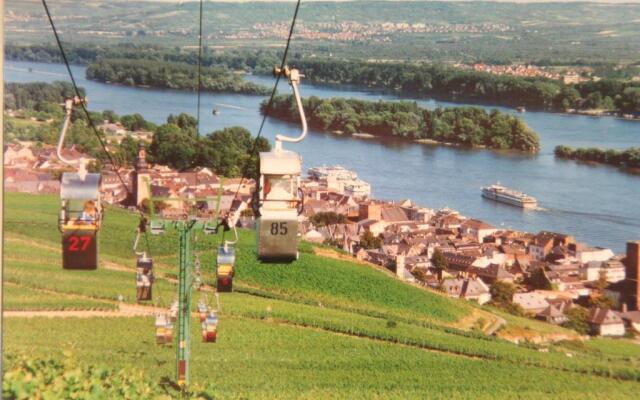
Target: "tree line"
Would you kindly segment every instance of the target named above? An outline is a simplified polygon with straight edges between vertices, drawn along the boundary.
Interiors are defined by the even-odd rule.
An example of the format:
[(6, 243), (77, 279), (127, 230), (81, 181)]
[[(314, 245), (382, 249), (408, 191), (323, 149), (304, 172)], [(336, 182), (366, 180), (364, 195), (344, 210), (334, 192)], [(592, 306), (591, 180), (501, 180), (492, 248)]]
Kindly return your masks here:
[(179, 170), (187, 170), (198, 166), (211, 168), (218, 174), (229, 177), (235, 177), (239, 176), (254, 177), (258, 175), (257, 167), (258, 153), (270, 150), (270, 145), (267, 139), (263, 138), (254, 139), (247, 129), (240, 127), (225, 128), (202, 136), (197, 135), (196, 127), (197, 123), (196, 119), (184, 113), (177, 116), (169, 115), (167, 123), (158, 127), (154, 133), (153, 139), (149, 149), (150, 162), (166, 165)]
[[(264, 138), (258, 138), (254, 148), (254, 139), (248, 130), (241, 127), (233, 127), (213, 132), (203, 136), (198, 136), (196, 118), (184, 113), (177, 115), (169, 115), (165, 124), (158, 125), (146, 120), (139, 114), (126, 115), (120, 116), (109, 109), (102, 112), (89, 111), (89, 115), (95, 125), (99, 126), (105, 122), (119, 123), (129, 131), (147, 130), (154, 134), (148, 150), (148, 157), (151, 162), (169, 166), (179, 170), (185, 170), (200, 166), (211, 168), (223, 176), (233, 177), (242, 175), (253, 177), (257, 175), (257, 152), (270, 150), (270, 143)], [(74, 94), (71, 84), (64, 82), (52, 83), (5, 83), (5, 100), (10, 99), (12, 110), (20, 110), (25, 116), (36, 111), (42, 114), (40, 119), (51, 123), (19, 126), (5, 118), (5, 139), (30, 140), (51, 145), (56, 144), (64, 114), (62, 104), (65, 98)], [(66, 143), (69, 147), (72, 143), (81, 151), (97, 159), (94, 169), (99, 170), (110, 161), (104, 153), (100, 144), (89, 124), (86, 114), (77, 108), (72, 115), (72, 123), (68, 129)], [(99, 129), (98, 134), (107, 144), (108, 150), (118, 167), (132, 167), (136, 158), (139, 141), (135, 136), (126, 135), (119, 143)], [(79, 88), (83, 95), (84, 89)]]
[[(402, 95), (453, 101), (500, 105), (514, 107), (522, 106), (530, 109), (563, 112), (595, 109), (611, 113), (640, 115), (640, 83), (625, 79), (605, 79), (574, 84), (565, 84), (557, 80), (538, 77), (521, 77), (509, 75), (499, 75), (462, 69), (441, 64), (395, 63), (383, 63), (330, 59), (303, 58), (301, 54), (294, 54), (290, 63), (303, 71), (310, 82), (322, 84), (347, 84), (365, 88), (385, 90)], [(175, 68), (186, 65), (197, 66), (197, 52), (159, 46), (144, 46), (132, 44), (121, 44), (114, 46), (85, 45), (69, 46), (68, 55), (71, 62), (83, 64), (125, 59), (140, 62), (153, 61), (152, 66), (167, 63), (178, 63)], [(279, 63), (280, 54), (276, 51), (249, 51), (245, 50), (221, 51), (205, 48), (203, 52), (202, 66), (249, 71), (266, 75), (275, 64)], [(31, 61), (60, 62), (58, 49), (51, 45), (9, 46), (5, 50), (8, 59)], [(132, 85), (147, 85), (161, 87), (174, 87), (169, 84), (162, 85), (173, 77), (160, 77), (158, 84), (132, 82), (125, 77), (109, 81)], [(193, 89), (197, 83), (183, 82), (175, 88)]]
[(547, 78), (533, 78), (508, 75), (499, 75), (435, 64), (385, 63), (374, 63), (357, 61), (319, 60), (307, 59), (294, 62), (296, 66), (304, 72), (308, 80), (315, 83), (347, 84), (370, 88), (381, 89), (404, 95), (420, 97), (431, 97), (444, 100), (472, 102), (510, 106), (523, 106), (531, 109), (555, 111), (594, 109), (623, 113), (640, 114), (640, 82), (627, 81), (614, 79), (605, 79), (570, 85)]
[[(421, 108), (414, 102), (377, 102), (339, 98), (323, 99), (313, 96), (302, 101), (309, 125), (322, 131), (342, 131), (347, 134), (364, 133), (382, 137), (394, 137), (410, 139), (429, 139), (439, 142), (446, 142), (472, 147), (483, 146), (496, 149), (511, 149), (532, 152), (539, 150), (539, 139), (537, 134), (525, 125), (521, 119), (495, 110), (489, 112), (477, 107), (438, 108), (433, 111)], [(275, 96), (269, 115), (286, 121), (297, 122), (299, 119), (293, 96)], [(266, 112), (267, 102), (262, 102), (261, 111)]]
[[(130, 86), (146, 86), (158, 88), (198, 90), (198, 67), (185, 63), (142, 60), (110, 59), (112, 60), (99, 60), (90, 64), (87, 68), (85, 76), (89, 79), (109, 83), (118, 83)], [(270, 92), (268, 88), (246, 81), (240, 76), (233, 73), (224, 67), (202, 67), (201, 86), (204, 91), (218, 92), (266, 95)]]
[(555, 156), (559, 158), (581, 161), (595, 162), (625, 168), (635, 168), (640, 169), (640, 147), (633, 147), (623, 150), (610, 149), (606, 150), (598, 148), (578, 148), (574, 149), (568, 146), (560, 145), (555, 147), (554, 152)]
[[(87, 43), (78, 45), (70, 44), (65, 46), (67, 58), (72, 64), (88, 65), (99, 60), (125, 59), (130, 60), (147, 60), (161, 62), (176, 62), (197, 65), (198, 61), (198, 56), (197, 52), (176, 47), (172, 48), (163, 46), (147, 44), (123, 43), (112, 45), (99, 45)], [(258, 50), (254, 51), (240, 50), (229, 50), (221, 51), (204, 46), (202, 56), (202, 65), (206, 67), (219, 66), (234, 70), (255, 71), (266, 73), (275, 65), (280, 63), (281, 56), (278, 52), (270, 50)], [(5, 48), (5, 55), (8, 60), (54, 63), (63, 63), (58, 47), (52, 44), (15, 45), (7, 44)]]

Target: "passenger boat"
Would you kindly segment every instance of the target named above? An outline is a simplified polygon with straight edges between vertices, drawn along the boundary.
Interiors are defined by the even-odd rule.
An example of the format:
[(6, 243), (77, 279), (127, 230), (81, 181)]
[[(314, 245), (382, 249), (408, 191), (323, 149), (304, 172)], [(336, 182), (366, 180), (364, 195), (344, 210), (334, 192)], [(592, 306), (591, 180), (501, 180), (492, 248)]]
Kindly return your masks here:
[(533, 208), (537, 207), (537, 200), (531, 196), (519, 191), (507, 188), (499, 184), (495, 184), (487, 187), (482, 187), (482, 196), (488, 199), (523, 208)]

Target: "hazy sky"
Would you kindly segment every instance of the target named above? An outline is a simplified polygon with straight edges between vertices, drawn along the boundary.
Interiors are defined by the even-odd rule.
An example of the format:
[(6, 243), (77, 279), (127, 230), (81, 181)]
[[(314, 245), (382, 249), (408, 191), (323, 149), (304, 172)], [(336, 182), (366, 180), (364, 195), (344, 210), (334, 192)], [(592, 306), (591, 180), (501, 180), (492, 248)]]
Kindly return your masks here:
[[(605, 3), (616, 3), (620, 4), (631, 3), (640, 3), (640, 0), (594, 0), (590, 1), (580, 0), (435, 0), (438, 1), (464, 1), (471, 2), (480, 1), (487, 2), (487, 1), (519, 3), (537, 3), (552, 2), (557, 3), (580, 2)], [(298, 0), (205, 0), (205, 2), (257, 2), (255, 1), (264, 2), (293, 2)], [(134, 1), (164, 2), (171, 3), (178, 3), (195, 2), (200, 0), (132, 0)], [(319, 1), (323, 2), (332, 1), (368, 1), (366, 0), (301, 0), (304, 2), (314, 2)], [(424, 0), (385, 0), (388, 1), (426, 1)], [(130, 2), (131, 0), (115, 0), (118, 1), (126, 1)], [(12, 2), (16, 0), (8, 0)]]

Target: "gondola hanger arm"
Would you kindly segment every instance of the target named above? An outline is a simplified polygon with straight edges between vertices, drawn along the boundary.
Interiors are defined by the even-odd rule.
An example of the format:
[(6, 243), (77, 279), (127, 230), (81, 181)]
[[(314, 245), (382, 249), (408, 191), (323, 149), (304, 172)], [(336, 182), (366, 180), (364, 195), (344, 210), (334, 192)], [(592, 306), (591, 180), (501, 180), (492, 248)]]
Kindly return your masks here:
[(308, 130), (306, 118), (302, 102), (299, 91), (299, 86), (301, 79), (304, 75), (294, 68), (290, 69), (286, 67), (282, 69), (275, 67), (273, 72), (275, 76), (281, 75), (287, 78), (293, 90), (296, 103), (302, 126), (302, 133), (297, 137), (290, 137), (278, 134), (275, 139), (276, 144), (275, 149), (277, 151), (282, 150), (282, 142), (297, 143), (304, 139)]
[(78, 166), (78, 174), (83, 181), (87, 174), (87, 160), (83, 157), (76, 161), (67, 159), (63, 156), (62, 151), (66, 134), (68, 129), (73, 109), (74, 106), (86, 104), (86, 98), (81, 98), (75, 95), (74, 97), (66, 99), (64, 105), (65, 115), (56, 150), (58, 159), (65, 164), (71, 166)]

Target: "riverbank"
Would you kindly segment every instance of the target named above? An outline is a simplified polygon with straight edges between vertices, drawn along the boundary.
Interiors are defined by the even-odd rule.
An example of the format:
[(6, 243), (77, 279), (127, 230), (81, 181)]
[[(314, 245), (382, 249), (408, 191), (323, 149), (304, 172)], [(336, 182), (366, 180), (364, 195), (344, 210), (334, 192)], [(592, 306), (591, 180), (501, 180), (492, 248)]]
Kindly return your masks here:
[[(624, 241), (636, 236), (640, 225), (640, 211), (635, 204), (640, 195), (639, 176), (623, 173), (613, 168), (595, 168), (554, 158), (553, 147), (566, 143), (587, 147), (625, 148), (640, 146), (637, 122), (608, 118), (595, 118), (578, 115), (562, 115), (545, 112), (527, 112), (516, 115), (539, 134), (541, 151), (535, 155), (506, 151), (478, 151), (449, 146), (416, 145), (410, 141), (386, 140), (362, 140), (345, 135), (322, 134), (312, 127), (303, 142), (284, 146), (302, 156), (305, 165), (340, 165), (361, 172), (361, 178), (375, 187), (375, 197), (393, 199), (410, 197), (418, 203), (430, 205), (435, 208), (450, 207), (496, 225), (517, 229), (565, 231), (569, 225), (578, 240), (600, 244), (620, 252), (624, 251)], [(188, 113), (195, 116), (196, 96), (190, 91), (147, 89), (102, 84), (85, 78), (85, 67), (71, 66), (78, 84), (86, 89), (90, 111), (113, 110), (118, 114), (140, 113), (146, 120), (164, 125), (169, 114)], [(244, 126), (254, 134), (260, 129), (262, 96), (234, 94), (215, 94), (202, 93), (201, 132), (212, 132), (228, 126)], [(545, 211), (525, 213), (518, 209), (482, 200), (477, 189), (497, 181), (515, 187), (536, 197)], [(6, 62), (5, 80), (18, 82), (67, 80), (64, 65)], [(379, 100), (394, 102), (411, 99), (347, 88), (333, 90), (303, 82), (299, 89), (304, 97), (316, 96), (322, 98), (353, 98), (375, 102)], [(274, 118), (267, 118), (262, 135), (271, 141), (277, 133), (294, 134), (299, 131), (296, 126)], [(416, 100), (419, 106), (430, 110), (457, 105), (452, 103)], [(266, 86), (273, 85), (274, 79), (254, 75), (245, 79)], [(238, 109), (227, 108), (218, 116), (211, 115), (211, 108), (224, 109), (215, 104), (232, 105)], [(289, 88), (281, 83), (280, 92), (288, 92)], [(497, 108), (504, 113), (512, 113), (511, 109)], [(494, 107), (484, 107), (488, 114)]]
[(635, 171), (640, 171), (640, 147), (634, 147), (623, 150), (592, 148), (578, 148), (574, 149), (568, 146), (560, 145), (554, 149), (554, 154), (556, 158), (572, 160), (593, 165), (606, 165), (618, 168), (629, 173), (638, 173)]
[(582, 115), (594, 117), (608, 117), (626, 120), (636, 121), (640, 121), (640, 114), (635, 115), (633, 114), (626, 114), (613, 111), (606, 110), (600, 109), (591, 109), (583, 110), (571, 109), (564, 112), (564, 113), (560, 112), (560, 114), (565, 114)]
[(183, 63), (142, 60), (136, 60), (115, 59), (113, 60), (101, 60), (91, 63), (86, 69), (86, 78), (107, 84), (117, 83), (128, 86), (148, 88), (192, 90), (200, 90), (217, 93), (232, 93), (258, 95), (266, 95), (270, 93), (269, 88), (246, 81), (243, 77), (224, 67), (205, 67), (200, 70), (191, 64)]

